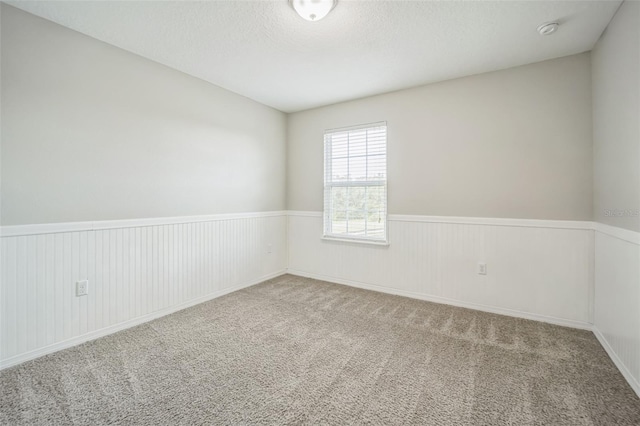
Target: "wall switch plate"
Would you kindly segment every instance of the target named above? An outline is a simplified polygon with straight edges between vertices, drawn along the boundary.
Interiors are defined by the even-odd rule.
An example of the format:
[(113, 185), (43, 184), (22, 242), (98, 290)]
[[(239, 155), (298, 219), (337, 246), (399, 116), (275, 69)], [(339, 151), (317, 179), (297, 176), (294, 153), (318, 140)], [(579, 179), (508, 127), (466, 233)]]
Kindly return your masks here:
[(267, 247), (267, 253), (270, 254), (274, 251), (273, 250), (272, 244), (268, 244)]
[(83, 280), (81, 281), (77, 281), (76, 284), (76, 295), (77, 297), (82, 296), (84, 296), (88, 294), (88, 280)]
[(478, 264), (477, 273), (480, 275), (486, 275), (487, 273), (487, 267), (486, 263), (479, 262)]

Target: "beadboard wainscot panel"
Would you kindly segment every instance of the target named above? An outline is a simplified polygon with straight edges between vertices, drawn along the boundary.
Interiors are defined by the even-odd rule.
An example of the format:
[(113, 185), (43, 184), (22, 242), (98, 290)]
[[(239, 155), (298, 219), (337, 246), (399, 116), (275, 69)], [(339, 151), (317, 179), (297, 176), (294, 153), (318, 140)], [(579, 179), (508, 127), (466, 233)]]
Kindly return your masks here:
[[(3, 227), (0, 242), (1, 279), (0, 304), (0, 369), (133, 326), (282, 274), (286, 269), (287, 255), (286, 226), (286, 212), (266, 212), (207, 216), (33, 225)], [(88, 296), (75, 297), (75, 284), (79, 280), (89, 280)]]
[[(290, 211), (288, 221), (289, 273), (390, 293), (574, 327), (590, 329), (593, 288), (593, 231), (591, 222), (497, 219), (389, 215), (389, 246), (322, 240), (322, 213)], [(477, 274), (477, 262), (487, 263), (487, 275)]]
[(617, 366), (638, 395), (640, 396), (640, 233), (599, 223), (595, 223), (595, 299), (594, 332)]

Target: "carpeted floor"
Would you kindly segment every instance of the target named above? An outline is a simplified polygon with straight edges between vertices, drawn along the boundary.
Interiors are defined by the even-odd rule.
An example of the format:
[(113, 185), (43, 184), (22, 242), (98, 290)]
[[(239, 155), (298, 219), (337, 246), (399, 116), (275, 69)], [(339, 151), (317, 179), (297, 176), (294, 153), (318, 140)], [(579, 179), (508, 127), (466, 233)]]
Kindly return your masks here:
[(0, 424), (226, 424), (291, 424), (552, 425), (640, 425), (640, 402), (592, 334), (588, 332), (371, 292), (287, 275), (131, 329), (0, 372)]

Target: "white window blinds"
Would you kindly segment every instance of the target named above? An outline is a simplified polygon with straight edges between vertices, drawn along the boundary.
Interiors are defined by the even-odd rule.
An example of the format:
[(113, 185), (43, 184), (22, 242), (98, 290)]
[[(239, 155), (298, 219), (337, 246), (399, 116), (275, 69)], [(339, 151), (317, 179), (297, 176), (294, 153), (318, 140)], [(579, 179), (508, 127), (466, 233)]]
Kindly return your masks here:
[(324, 137), (325, 158), (324, 199), (324, 237), (382, 242), (387, 242), (387, 183), (386, 160), (386, 122), (356, 127), (326, 131)]

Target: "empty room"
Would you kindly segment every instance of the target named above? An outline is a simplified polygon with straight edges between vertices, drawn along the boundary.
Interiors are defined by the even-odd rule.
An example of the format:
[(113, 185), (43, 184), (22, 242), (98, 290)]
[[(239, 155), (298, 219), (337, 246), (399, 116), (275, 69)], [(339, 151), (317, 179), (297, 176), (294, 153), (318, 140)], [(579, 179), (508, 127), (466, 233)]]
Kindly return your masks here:
[(168, 1), (15, 1), (0, 1), (0, 425), (640, 425), (640, 0), (526, 1), (268, 0)]

